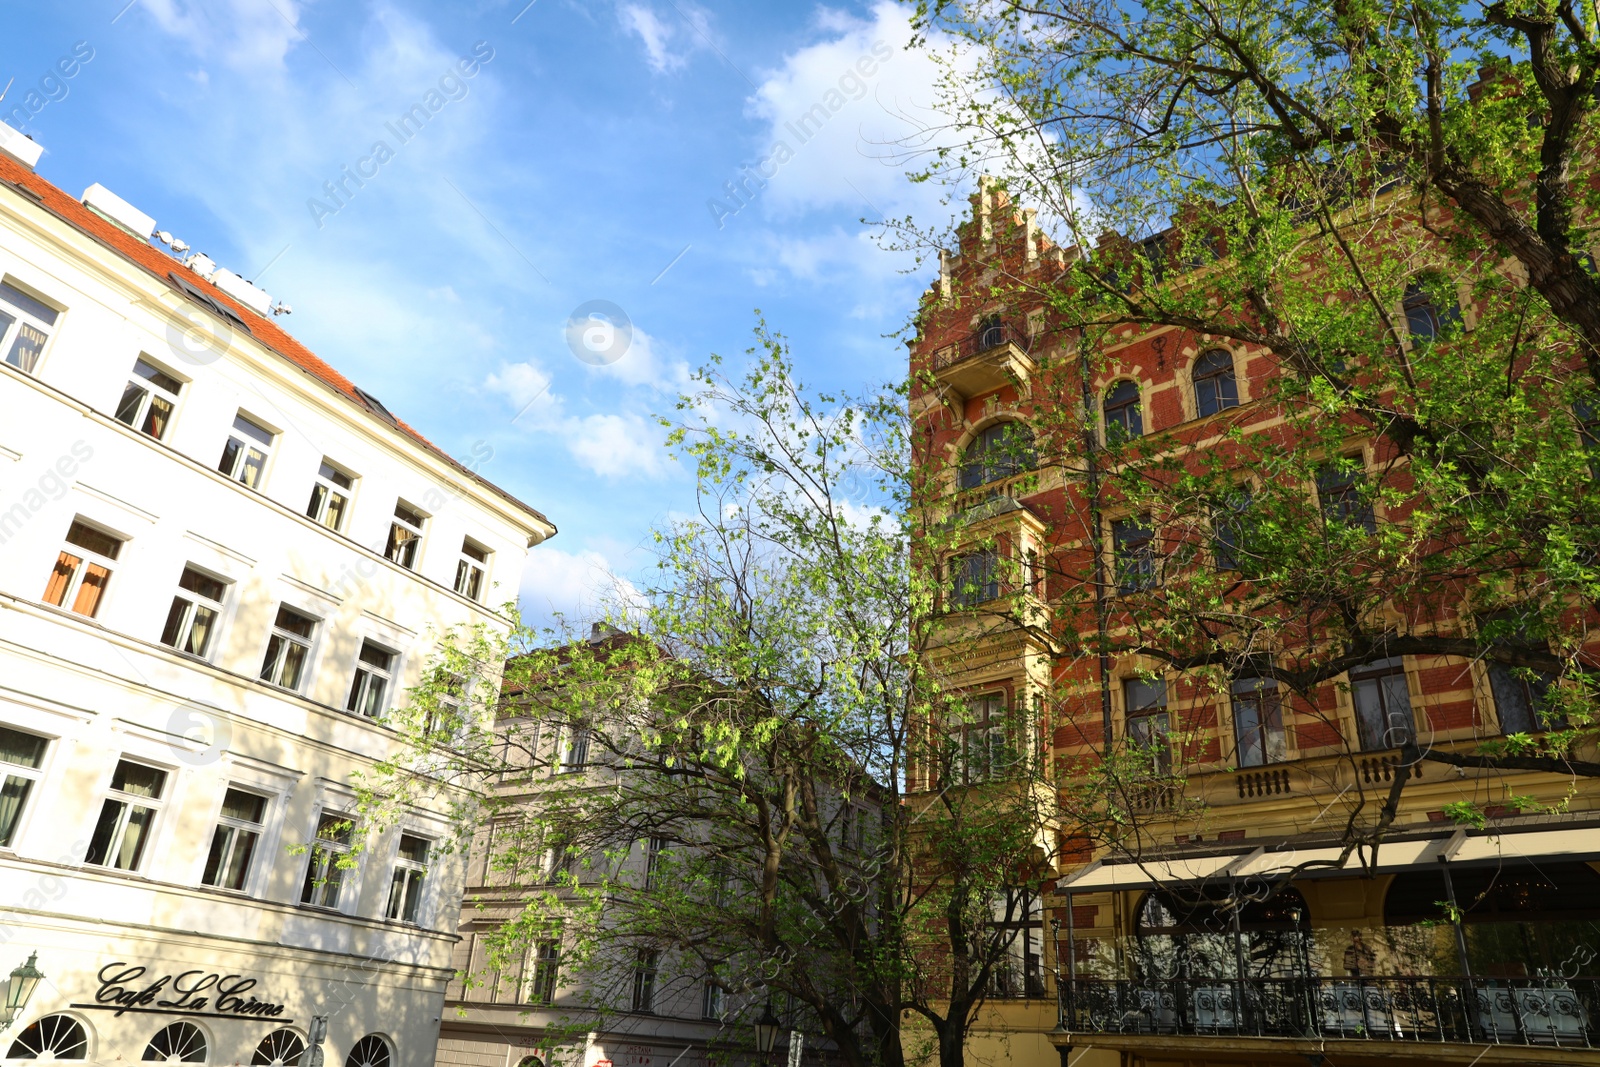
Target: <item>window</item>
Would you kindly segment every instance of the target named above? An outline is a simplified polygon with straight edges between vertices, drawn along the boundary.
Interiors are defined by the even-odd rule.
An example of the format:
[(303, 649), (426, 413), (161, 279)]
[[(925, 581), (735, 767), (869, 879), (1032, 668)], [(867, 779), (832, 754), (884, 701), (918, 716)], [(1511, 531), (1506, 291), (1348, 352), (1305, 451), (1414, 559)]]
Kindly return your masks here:
[(580, 771), (586, 766), (590, 737), (590, 730), (585, 724), (575, 723), (567, 726), (561, 731), (559, 772), (566, 773)]
[(1115, 520), (1111, 523), (1115, 578), (1119, 592), (1126, 594), (1150, 588), (1155, 585), (1155, 555), (1154, 532), (1146, 519), (1130, 519)]
[(32, 790), (38, 780), (49, 741), (45, 738), (0, 725), (0, 848), (11, 848)]
[(963, 698), (964, 710), (956, 731), (962, 778), (970, 783), (1002, 777), (1012, 769), (1016, 761), (1011, 735), (1006, 694), (1001, 691)]
[(1232, 686), (1232, 709), (1237, 743), (1238, 765), (1242, 767), (1260, 766), (1285, 760), (1288, 755), (1277, 683), (1268, 679), (1252, 677), (1235, 680)]
[(959, 489), (971, 489), (1031, 470), (1037, 465), (1033, 434), (1027, 426), (1019, 422), (1008, 421), (992, 425), (979, 433), (967, 446), (959, 474)]
[(40, 1018), (21, 1032), (8, 1050), (7, 1058), (34, 1060), (83, 1060), (87, 1058), (88, 1037), (83, 1025), (67, 1014), (51, 1014)]
[(246, 890), (253, 857), (261, 836), (267, 798), (242, 789), (229, 787), (226, 792), (202, 876), (202, 884), (238, 891)]
[(1213, 560), (1219, 571), (1246, 571), (1253, 555), (1246, 541), (1253, 528), (1248, 516), (1252, 495), (1248, 487), (1239, 487), (1214, 504), (1211, 515)]
[(382, 1037), (372, 1034), (362, 1038), (353, 1045), (345, 1061), (345, 1067), (391, 1067), (392, 1055), (388, 1044)]
[(1355, 707), (1360, 745), (1365, 750), (1381, 750), (1401, 747), (1411, 740), (1414, 732), (1413, 718), (1403, 660), (1397, 657), (1364, 665), (1350, 671), (1352, 701)]
[(430, 846), (427, 840), (416, 835), (402, 834), (396, 864), (392, 874), (388, 900), (385, 913), (386, 917), (409, 923), (416, 923), (427, 867)]
[(182, 383), (141, 358), (136, 363), (114, 416), (119, 421), (157, 440), (162, 440), (168, 428), (181, 391)]
[(651, 1014), (654, 1010), (654, 999), (659, 961), (659, 952), (652, 950), (641, 950), (637, 955), (634, 972), (632, 1003), (632, 1011)]
[(660, 882), (661, 857), (666, 843), (663, 837), (653, 836), (647, 839), (645, 851), (645, 866), (644, 888), (647, 892), (659, 888)]
[(1161, 777), (1171, 773), (1171, 749), (1168, 739), (1170, 722), (1167, 706), (1166, 684), (1162, 678), (1149, 681), (1139, 678), (1130, 678), (1123, 682), (1127, 745), (1130, 749), (1149, 759), (1149, 771)]
[(386, 700), (390, 687), (397, 654), (369, 641), (363, 641), (359, 654), (357, 666), (347, 701), (347, 710), (374, 719), (380, 717), (386, 708)]
[(1533, 733), (1552, 728), (1564, 728), (1566, 724), (1563, 719), (1541, 714), (1550, 690), (1556, 681), (1556, 676), (1545, 672), (1512, 667), (1502, 663), (1490, 661), (1487, 668), (1491, 692), (1493, 696), (1502, 734)]
[(318, 621), (287, 606), (280, 606), (276, 616), (260, 675), (260, 679), (281, 688), (299, 692)]
[(425, 516), (400, 501), (396, 506), (385, 551), (386, 558), (407, 569), (415, 569), (416, 559), (422, 536)]
[(1437, 303), (1431, 290), (1441, 290), (1447, 284), (1435, 279), (1418, 279), (1408, 284), (1403, 295), (1402, 305), (1412, 346), (1424, 346), (1462, 321), (1459, 306), (1454, 298), (1442, 302), (1443, 308)]
[(5, 362), (29, 374), (34, 372), (50, 332), (57, 322), (59, 312), (7, 283), (0, 282), (0, 351), (5, 352)]
[(713, 974), (705, 979), (702, 1002), (702, 1018), (713, 1021), (722, 1021), (724, 1014), (724, 989)]
[(999, 567), (998, 554), (993, 550), (983, 550), (966, 555), (955, 560), (952, 565), (951, 607), (955, 609), (967, 609), (996, 600), (1000, 596)]
[(161, 638), (162, 643), (179, 651), (202, 659), (207, 656), (222, 612), (227, 584), (191, 566), (186, 566), (180, 578), (180, 589), (174, 597)]
[(1317, 487), (1319, 502), (1325, 522), (1359, 526), (1370, 533), (1375, 532), (1375, 514), (1364, 487), (1364, 464), (1359, 454), (1324, 464), (1317, 472)]
[(552, 885), (561, 884), (564, 875), (570, 873), (573, 863), (572, 853), (566, 841), (553, 841), (544, 851), (541, 867), (542, 884)]
[(550, 937), (537, 941), (534, 948), (534, 962), (529, 993), (529, 1003), (536, 1005), (548, 1005), (553, 1004), (558, 986), (561, 955), (560, 931), (558, 927)]
[(980, 322), (978, 345), (980, 351), (996, 347), (1006, 342), (1007, 338), (1007, 332), (1002, 319), (997, 315), (988, 315)]
[(275, 435), (240, 413), (234, 420), (234, 428), (226, 443), (218, 469), (227, 477), (253, 489), (260, 489), (267, 460)]
[(1203, 354), (1196, 361), (1192, 370), (1192, 380), (1195, 393), (1197, 417), (1203, 418), (1238, 405), (1238, 392), (1234, 371), (1232, 354), (1224, 349), (1214, 349)]
[(350, 817), (341, 813), (325, 811), (320, 815), (318, 827), (311, 850), (301, 897), (301, 903), (336, 910), (339, 906), (344, 874), (340, 864), (351, 853), (353, 838), (353, 822)]
[(60, 552), (42, 598), (45, 602), (62, 607), (70, 605), (73, 612), (92, 618), (96, 617), (104, 599), (114, 565), (124, 542), (120, 539), (75, 519), (70, 526), (66, 537), (67, 547)]
[(1104, 404), (1105, 439), (1108, 446), (1114, 446), (1122, 442), (1142, 435), (1142, 418), (1139, 387), (1135, 381), (1124, 379), (1113, 384), (1106, 394)]
[(109, 794), (104, 802), (88, 848), (85, 863), (123, 870), (137, 870), (152, 832), (164, 789), (167, 772), (122, 758), (118, 761), (112, 777)]
[(473, 600), (479, 600), (482, 594), (488, 557), (488, 550), (476, 544), (470, 538), (464, 540), (460, 559), (457, 566), (454, 587), (456, 592)]
[(334, 466), (325, 459), (320, 464), (307, 509), (308, 517), (334, 531), (341, 531), (348, 511), (354, 479), (351, 475)]
[(207, 1056), (207, 1043), (203, 1032), (193, 1023), (182, 1021), (166, 1025), (151, 1038), (142, 1055), (142, 1061), (173, 1063), (205, 1063)]
[(299, 1067), (301, 1059), (305, 1051), (305, 1043), (293, 1030), (282, 1028), (269, 1033), (258, 1045), (252, 1056), (251, 1063), (252, 1067)]

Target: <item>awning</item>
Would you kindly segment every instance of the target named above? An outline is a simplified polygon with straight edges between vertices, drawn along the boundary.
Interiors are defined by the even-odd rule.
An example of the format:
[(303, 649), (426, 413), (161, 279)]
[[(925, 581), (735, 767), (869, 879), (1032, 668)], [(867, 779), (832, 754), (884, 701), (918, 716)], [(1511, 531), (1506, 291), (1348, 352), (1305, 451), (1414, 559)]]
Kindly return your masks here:
[(1516, 833), (1487, 834), (1468, 837), (1450, 859), (1451, 864), (1510, 860), (1561, 859), (1565, 860), (1600, 859), (1600, 828), (1564, 830), (1544, 830)]
[(1057, 893), (1069, 893), (1123, 889), (1146, 888), (1164, 884), (1202, 881), (1216, 876), (1230, 865), (1244, 859), (1249, 854), (1236, 853), (1217, 856), (1154, 859), (1137, 862), (1106, 863), (1096, 862), (1058, 885)]

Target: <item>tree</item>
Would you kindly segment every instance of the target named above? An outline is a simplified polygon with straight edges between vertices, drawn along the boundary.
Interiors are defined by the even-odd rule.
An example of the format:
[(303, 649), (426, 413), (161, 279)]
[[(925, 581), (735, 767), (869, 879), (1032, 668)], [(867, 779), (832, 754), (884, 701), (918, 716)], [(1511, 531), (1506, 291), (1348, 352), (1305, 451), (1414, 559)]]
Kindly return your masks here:
[[(1128, 550), (1054, 552), (1050, 614), (1034, 628), (1062, 660), (1139, 654), (1222, 690), (1243, 674), (1278, 682), (1312, 709), (1316, 691), (1354, 666), (1405, 654), (1483, 661), (1496, 678), (1530, 693), (1539, 719), (1473, 749), (1396, 737), (1405, 759), (1592, 778), (1600, 667), (1590, 635), (1600, 588), (1600, 518), (1594, 413), (1600, 410), (1600, 288), (1594, 271), (1596, 15), (1564, 3), (1253, 4), (1182, 0), (1139, 3), (924, 0), (915, 7), (921, 47), (946, 50), (943, 113), (953, 116), (923, 174), (955, 181), (983, 171), (1031, 205), (1067, 249), (1042, 272), (1001, 266), (985, 297), (1043, 308), (1044, 355), (1032, 395), (1082, 401), (1034, 405), (1041, 470), (1058, 469), (1075, 487), (1056, 519), (1099, 531), (1106, 514), (1130, 515)], [(1252, 380), (1249, 412), (1221, 416), (1207, 433), (1101, 434), (1105, 399), (1092, 390), (1110, 372), (1115, 345), (1170, 328), (1154, 345), (1211, 344), (1265, 356), (1272, 372)], [(1115, 750), (1107, 729), (1068, 804), (1082, 826), (1136, 855), (1144, 845), (1135, 817), (1153, 779), (1142, 753)], [(1408, 775), (1373, 797), (1360, 796), (1344, 833), (1350, 847), (1382, 839)], [(897, 229), (905, 242), (928, 249), (942, 237), (905, 220)], [(1345, 458), (1352, 441), (1370, 442), (1371, 469)]]
[[(849, 1065), (897, 1065), (927, 1052), (906, 1039), (901, 1016), (909, 1010), (930, 1022), (943, 1065), (961, 1064), (967, 1030), (1003, 971), (1051, 850), (1036, 789), (1038, 738), (1018, 730), (986, 755), (988, 784), (968, 780), (969, 755), (943, 726), (966, 709), (929, 654), (934, 578), (911, 554), (920, 501), (910, 478), (904, 389), (851, 397), (808, 390), (798, 382), (782, 339), (761, 329), (748, 373), (732, 379), (714, 359), (680, 403), (669, 441), (697, 476), (698, 514), (656, 532), (657, 576), (641, 593), (618, 597), (590, 634), (518, 632), (507, 645), (504, 679), (492, 671), (494, 650), (457, 644), (404, 714), (411, 754), (369, 791), (375, 808), (442, 781), (475, 783), (479, 810), (462, 813), (462, 831), (476, 832), (501, 885), (481, 903), (478, 919), (495, 924), (494, 961), (506, 969), (559, 958), (569, 1027), (578, 1032), (643, 997), (686, 998), (708, 985), (746, 1025), (774, 1000), (792, 1025), (823, 1035)], [(497, 677), (464, 700), (462, 678)], [(534, 995), (548, 997), (556, 982), (545, 976)]]

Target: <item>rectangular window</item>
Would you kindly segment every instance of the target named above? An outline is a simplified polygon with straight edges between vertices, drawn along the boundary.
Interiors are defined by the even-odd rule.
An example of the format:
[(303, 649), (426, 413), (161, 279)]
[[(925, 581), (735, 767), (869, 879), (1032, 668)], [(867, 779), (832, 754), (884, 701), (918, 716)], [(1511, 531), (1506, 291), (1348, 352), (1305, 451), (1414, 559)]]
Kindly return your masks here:
[(392, 874), (388, 900), (385, 913), (387, 918), (413, 924), (417, 922), (418, 911), (428, 863), (429, 843), (425, 838), (409, 834), (402, 834), (396, 864)]
[(280, 606), (276, 616), (260, 675), (261, 680), (282, 688), (296, 692), (300, 690), (318, 621), (286, 606)]
[(457, 568), (454, 586), (456, 592), (475, 601), (480, 600), (483, 591), (488, 555), (488, 550), (476, 544), (470, 539), (465, 539), (463, 545), (461, 555)]
[(49, 741), (45, 738), (0, 725), (0, 848), (11, 848), (28, 801), (38, 780)]
[(229, 787), (226, 792), (202, 876), (202, 884), (238, 891), (246, 889), (253, 859), (261, 837), (267, 798), (246, 790)]
[(1149, 681), (1139, 678), (1130, 678), (1123, 681), (1123, 689), (1126, 723), (1126, 738), (1129, 748), (1148, 759), (1150, 773), (1157, 776), (1165, 776), (1171, 773), (1171, 747), (1168, 739), (1170, 724), (1165, 680), (1159, 679)]
[(1367, 497), (1361, 457), (1356, 455), (1323, 465), (1317, 473), (1317, 486), (1319, 503), (1325, 522), (1359, 526), (1371, 533), (1375, 531), (1375, 515), (1370, 501)]
[(1238, 765), (1242, 767), (1260, 766), (1283, 761), (1287, 758), (1286, 738), (1278, 689), (1275, 682), (1261, 678), (1242, 678), (1234, 681), (1232, 688), (1232, 709), (1237, 743)]
[(1213, 561), (1219, 571), (1244, 571), (1248, 569), (1241, 560), (1248, 562), (1252, 554), (1248, 541), (1251, 527), (1248, 515), (1252, 497), (1248, 488), (1241, 487), (1215, 502), (1211, 512)]
[(109, 791), (92, 835), (85, 863), (123, 870), (137, 870), (152, 833), (164, 790), (167, 772), (122, 758), (116, 765)]
[(315, 521), (334, 531), (342, 531), (353, 488), (353, 476), (334, 466), (324, 458), (320, 465), (308, 504), (307, 515)]
[(956, 560), (952, 566), (952, 606), (959, 609), (970, 608), (996, 600), (1000, 595), (999, 566), (997, 553), (991, 549), (971, 553)]
[(73, 612), (95, 618), (103, 602), (114, 566), (124, 542), (118, 538), (75, 519), (70, 526), (66, 538), (67, 546), (59, 554), (42, 598), (45, 602), (61, 607), (69, 606)]
[(1015, 760), (1007, 714), (1007, 700), (1003, 691), (964, 697), (965, 721), (959, 728), (960, 755), (962, 775), (967, 782), (978, 782), (1001, 777), (1010, 771)]
[(562, 729), (559, 769), (561, 773), (568, 773), (582, 770), (586, 766), (590, 737), (590, 730), (585, 724), (573, 723)]
[(1413, 718), (1403, 660), (1395, 658), (1369, 664), (1350, 670), (1350, 682), (1352, 699), (1355, 709), (1361, 747), (1367, 751), (1397, 748), (1409, 742), (1414, 734)]
[(28, 374), (34, 373), (46, 342), (58, 319), (60, 313), (7, 283), (0, 283), (0, 352), (5, 352), (4, 361)]
[(179, 582), (180, 589), (174, 597), (161, 638), (162, 643), (179, 651), (203, 659), (209, 654), (226, 594), (226, 583), (189, 565), (185, 567)]
[(551, 937), (537, 941), (534, 950), (534, 963), (529, 992), (529, 1003), (536, 1005), (553, 1005), (558, 986), (561, 957), (561, 944), (559, 927)]
[(647, 839), (645, 853), (646, 864), (644, 882), (644, 888), (647, 892), (659, 888), (661, 862), (661, 858), (665, 845), (665, 838), (653, 836)]
[(724, 1014), (724, 989), (713, 974), (705, 979), (702, 1006), (702, 1014), (705, 1019), (713, 1021), (722, 1021)]
[(232, 434), (228, 437), (218, 468), (225, 476), (253, 489), (260, 489), (267, 460), (276, 436), (241, 413), (235, 417)]
[(397, 502), (385, 551), (385, 555), (390, 561), (408, 569), (415, 569), (426, 516), (402, 502)]
[(114, 416), (119, 421), (157, 440), (162, 440), (168, 429), (183, 384), (142, 358), (137, 360)]
[(1154, 532), (1148, 521), (1129, 518), (1113, 521), (1112, 526), (1114, 567), (1118, 590), (1122, 593), (1131, 593), (1150, 588), (1155, 584), (1155, 553)]
[(332, 909), (338, 909), (345, 871), (339, 864), (351, 853), (353, 838), (353, 822), (350, 817), (341, 813), (325, 811), (320, 816), (316, 837), (311, 849), (301, 899), (301, 903)]
[(397, 654), (369, 641), (363, 641), (359, 654), (357, 667), (347, 701), (347, 710), (369, 718), (379, 718), (385, 710)]
[(652, 950), (641, 950), (637, 956), (634, 972), (632, 1010), (636, 1012), (647, 1013), (654, 1013), (654, 999), (659, 961), (659, 952)]

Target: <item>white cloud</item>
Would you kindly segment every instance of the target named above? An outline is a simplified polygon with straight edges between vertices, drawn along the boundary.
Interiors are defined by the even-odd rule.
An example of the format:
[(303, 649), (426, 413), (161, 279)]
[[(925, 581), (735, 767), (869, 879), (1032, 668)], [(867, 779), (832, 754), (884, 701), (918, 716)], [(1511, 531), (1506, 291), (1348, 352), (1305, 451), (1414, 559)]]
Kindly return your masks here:
[(569, 450), (580, 465), (602, 477), (617, 478), (628, 476), (658, 476), (666, 473), (673, 461), (664, 444), (665, 432), (660, 426), (636, 414), (595, 414), (567, 420), (562, 429)]
[(657, 393), (682, 391), (689, 386), (689, 371), (687, 363), (681, 360), (670, 360), (658, 350), (660, 342), (635, 324), (632, 329), (629, 347), (622, 357), (612, 364), (588, 365), (593, 375), (614, 380), (626, 386), (645, 387)]
[(300, 10), (296, 0), (224, 0), (203, 5), (199, 0), (144, 0), (140, 5), (164, 31), (186, 42), (197, 55), (207, 59), (220, 57), (227, 66), (250, 70), (280, 68), (289, 49), (304, 38), (299, 26)]
[(646, 50), (648, 65), (658, 74), (678, 70), (686, 65), (692, 53), (705, 47), (709, 37), (709, 19), (704, 9), (680, 0), (671, 12), (658, 15), (655, 10), (640, 3), (626, 3), (619, 7), (618, 16), (625, 30), (639, 38)]
[(535, 626), (547, 625), (559, 614), (568, 625), (579, 626), (606, 613), (607, 609), (636, 603), (641, 595), (628, 579), (617, 574), (608, 560), (597, 551), (566, 552), (547, 544), (535, 547), (529, 552), (520, 591), (520, 601), (527, 622)]

